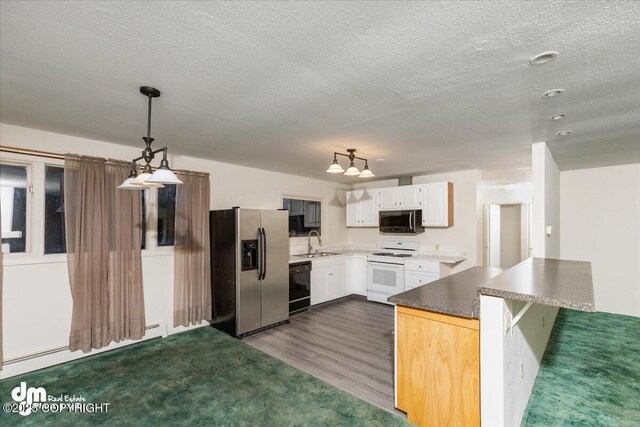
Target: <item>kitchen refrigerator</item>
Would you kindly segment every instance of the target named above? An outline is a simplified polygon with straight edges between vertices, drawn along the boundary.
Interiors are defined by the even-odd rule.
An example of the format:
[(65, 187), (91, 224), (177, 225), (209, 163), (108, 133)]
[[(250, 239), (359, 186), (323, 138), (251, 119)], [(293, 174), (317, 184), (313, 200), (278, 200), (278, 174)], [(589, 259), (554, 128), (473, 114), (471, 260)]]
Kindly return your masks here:
[(239, 338), (254, 332), (286, 322), (289, 318), (289, 252), (288, 211), (235, 208), (231, 209), (210, 211), (212, 313), (212, 326)]

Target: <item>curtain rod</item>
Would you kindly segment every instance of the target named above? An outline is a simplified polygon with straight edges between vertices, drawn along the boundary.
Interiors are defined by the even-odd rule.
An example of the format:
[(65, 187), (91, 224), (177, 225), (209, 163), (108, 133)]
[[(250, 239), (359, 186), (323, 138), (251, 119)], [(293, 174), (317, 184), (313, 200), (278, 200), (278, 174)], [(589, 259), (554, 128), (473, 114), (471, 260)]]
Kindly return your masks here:
[[(28, 149), (16, 147), (6, 146), (0, 146), (0, 152), (4, 152), (34, 156), (48, 158), (64, 160), (65, 159), (65, 155), (58, 153), (39, 150)], [(189, 174), (206, 176), (210, 173), (203, 172), (193, 171), (178, 169), (173, 171), (177, 173)], [(151, 169), (155, 170), (158, 168), (154, 167)]]
[(64, 160), (65, 156), (62, 154), (57, 153), (38, 150), (27, 149), (15, 147), (7, 146), (0, 146), (0, 152), (6, 152), (11, 153), (28, 155), (40, 157), (50, 158)]

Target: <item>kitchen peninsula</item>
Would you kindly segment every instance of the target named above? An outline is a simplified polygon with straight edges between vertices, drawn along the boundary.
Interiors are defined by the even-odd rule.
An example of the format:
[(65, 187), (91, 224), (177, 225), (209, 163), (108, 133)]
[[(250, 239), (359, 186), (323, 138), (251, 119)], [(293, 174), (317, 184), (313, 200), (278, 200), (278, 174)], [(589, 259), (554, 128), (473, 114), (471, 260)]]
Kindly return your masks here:
[(536, 258), (530, 258), (503, 272), (497, 268), (474, 267), (389, 298), (389, 302), (395, 303), (395, 406), (406, 413), (410, 422), (421, 426), (442, 425), (480, 426), (481, 389), (481, 339), (485, 339), (480, 333), (480, 299), (484, 295), (526, 302), (517, 316), (507, 318), (509, 328), (504, 330), (505, 336), (533, 304), (570, 308), (585, 311), (594, 311), (590, 263)]

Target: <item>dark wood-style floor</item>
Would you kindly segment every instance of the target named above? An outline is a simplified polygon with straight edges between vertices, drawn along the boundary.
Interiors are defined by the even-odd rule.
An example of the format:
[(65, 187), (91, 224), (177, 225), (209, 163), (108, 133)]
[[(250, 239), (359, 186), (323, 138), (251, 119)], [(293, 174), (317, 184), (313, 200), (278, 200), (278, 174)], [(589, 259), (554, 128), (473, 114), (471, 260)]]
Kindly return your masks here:
[(349, 297), (344, 299), (311, 308), (305, 312), (292, 316), (291, 323), (273, 328), (245, 338), (246, 343), (359, 398), (395, 414), (402, 414), (394, 409), (393, 388), (393, 307), (386, 305), (367, 301), (359, 297)]

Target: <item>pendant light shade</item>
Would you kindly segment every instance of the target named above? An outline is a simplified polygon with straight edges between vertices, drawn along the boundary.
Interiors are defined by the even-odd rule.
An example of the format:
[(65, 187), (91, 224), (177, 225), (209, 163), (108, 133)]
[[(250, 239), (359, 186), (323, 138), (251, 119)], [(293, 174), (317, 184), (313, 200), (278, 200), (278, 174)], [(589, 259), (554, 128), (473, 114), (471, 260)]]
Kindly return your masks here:
[(152, 174), (148, 172), (145, 172), (137, 176), (132, 183), (132, 185), (136, 186), (140, 189), (157, 188), (164, 188), (164, 185), (161, 183), (152, 183), (147, 181), (151, 178)]
[(327, 170), (328, 173), (343, 173), (344, 171), (344, 169), (338, 164), (336, 155), (334, 153), (334, 158), (332, 163), (328, 169)]
[(145, 182), (149, 184), (181, 184), (183, 183), (170, 169), (166, 169), (158, 168)]
[(135, 179), (135, 177), (130, 177), (125, 180), (121, 185), (117, 187), (118, 189), (127, 190), (139, 190), (145, 189), (139, 185), (134, 185), (133, 182)]
[(351, 162), (349, 168), (345, 171), (344, 175), (347, 176), (356, 176), (360, 175), (361, 172), (358, 169), (354, 164), (355, 163)]
[(368, 178), (376, 176), (369, 170), (367, 162), (366, 164), (365, 162), (365, 166), (363, 170), (360, 174), (359, 177), (362, 178)]

